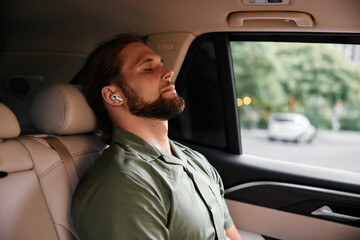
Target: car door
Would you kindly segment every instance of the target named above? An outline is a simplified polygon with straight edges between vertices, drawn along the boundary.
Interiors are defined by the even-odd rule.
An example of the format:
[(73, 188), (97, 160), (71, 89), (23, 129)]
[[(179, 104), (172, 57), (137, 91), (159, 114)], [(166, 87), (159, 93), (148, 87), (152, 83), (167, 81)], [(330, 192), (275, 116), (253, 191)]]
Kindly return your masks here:
[[(326, 161), (322, 166), (293, 161), (292, 155), (285, 156), (286, 160), (272, 156), (262, 155), (266, 147), (269, 152), (283, 152), (281, 150), (246, 140), (249, 131), (244, 127), (246, 114), (240, 107), (244, 99), (239, 94), (238, 88), (250, 89), (250, 85), (246, 85), (245, 77), (235, 80), (237, 70), (233, 62), (235, 58), (232, 44), (246, 42), (254, 43), (269, 42), (276, 44), (281, 42), (322, 43), (320, 44), (337, 43), (360, 44), (360, 35), (340, 34), (265, 33), (244, 33), (240, 34), (215, 33), (202, 35), (196, 39), (189, 50), (176, 83), (178, 91), (186, 100), (186, 108), (183, 114), (169, 122), (169, 136), (203, 153), (221, 175), (226, 189), (225, 196), (230, 211), (237, 228), (262, 235), (266, 239), (360, 239), (360, 174), (358, 170), (347, 170), (328, 167)], [(257, 61), (244, 64), (243, 71), (252, 68), (262, 71), (267, 65)], [(314, 154), (310, 151), (308, 158), (315, 160), (331, 148), (336, 150), (336, 145), (325, 145), (324, 149)], [(338, 146), (339, 161), (346, 165), (350, 164), (340, 157), (346, 153), (341, 150), (342, 146)], [(301, 150), (297, 146), (286, 143), (276, 143), (288, 145), (300, 152), (308, 152), (305, 148)], [(259, 133), (266, 137), (266, 131), (259, 129)], [(357, 134), (354, 140), (349, 139), (353, 143), (359, 140)], [(243, 57), (248, 62), (253, 55)], [(250, 52), (255, 52), (259, 49), (255, 46)], [(247, 54), (245, 50), (238, 54)], [(356, 80), (360, 85), (360, 77)], [(277, 62), (276, 58), (270, 61)], [(330, 130), (325, 132), (331, 134)]]

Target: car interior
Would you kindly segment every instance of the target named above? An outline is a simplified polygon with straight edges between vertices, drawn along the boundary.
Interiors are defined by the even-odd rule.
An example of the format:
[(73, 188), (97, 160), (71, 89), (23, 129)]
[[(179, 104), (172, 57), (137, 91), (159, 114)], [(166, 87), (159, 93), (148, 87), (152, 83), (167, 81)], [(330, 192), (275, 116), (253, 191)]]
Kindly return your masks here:
[[(174, 70), (173, 78), (178, 93), (185, 99), (186, 107), (183, 113), (169, 122), (169, 137), (204, 154), (221, 175), (224, 184), (226, 202), (235, 224), (244, 240), (309, 239), (343, 240), (360, 239), (360, 171), (337, 169), (328, 167), (305, 164), (277, 159), (248, 153), (245, 142), (244, 115), (237, 92), (243, 80), (237, 78), (236, 54), (234, 44), (251, 43), (243, 48), (256, 52), (261, 47), (248, 48), (253, 44), (269, 42), (276, 46), (280, 43), (296, 43), (355, 46), (352, 57), (359, 60), (351, 68), (355, 73), (347, 79), (354, 85), (340, 88), (349, 92), (344, 99), (358, 108), (356, 97), (360, 95), (360, 0), (335, 1), (331, 0), (199, 0), (145, 1), (118, 0), (60, 1), (21, 0), (0, 2), (0, 122), (0, 240), (80, 239), (73, 224), (70, 214), (72, 196), (80, 179), (92, 166), (103, 150), (107, 148), (96, 131), (96, 119), (83, 94), (79, 73), (87, 57), (98, 44), (120, 33), (130, 33), (141, 37), (151, 49), (162, 57), (164, 65)], [(337, 163), (356, 169), (358, 164), (349, 165), (341, 146), (323, 149), (314, 159), (327, 152), (338, 151)], [(264, 69), (268, 64), (260, 61), (245, 68)], [(339, 65), (329, 62), (327, 67), (341, 72)], [(313, 92), (330, 87), (320, 83)], [(278, 58), (269, 61), (284, 67)], [(263, 148), (253, 143), (252, 147), (261, 152)], [(321, 77), (312, 79), (313, 82), (321, 81)], [(355, 138), (348, 144), (354, 144), (359, 138)], [(252, 63), (250, 55), (244, 59)], [(359, 124), (360, 118), (355, 118), (355, 123)], [(354, 155), (355, 160), (359, 160), (359, 155)]]

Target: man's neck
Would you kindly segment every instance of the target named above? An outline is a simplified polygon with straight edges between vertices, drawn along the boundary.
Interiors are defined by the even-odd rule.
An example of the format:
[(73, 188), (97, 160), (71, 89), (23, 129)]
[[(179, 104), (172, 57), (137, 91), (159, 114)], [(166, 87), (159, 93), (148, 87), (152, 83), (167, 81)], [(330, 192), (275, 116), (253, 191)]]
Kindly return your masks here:
[(115, 127), (117, 127), (132, 133), (142, 138), (157, 148), (171, 155), (171, 149), (169, 141), (167, 134), (168, 134), (168, 121), (164, 120), (150, 119), (132, 116), (125, 121), (121, 121), (121, 124), (115, 124)]

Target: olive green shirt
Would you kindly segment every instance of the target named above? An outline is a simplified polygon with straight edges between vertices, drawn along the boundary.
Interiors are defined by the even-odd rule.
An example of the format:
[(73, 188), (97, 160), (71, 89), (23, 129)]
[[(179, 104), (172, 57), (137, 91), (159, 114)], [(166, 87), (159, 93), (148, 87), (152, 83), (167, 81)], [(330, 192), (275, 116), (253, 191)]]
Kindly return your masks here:
[(72, 215), (77, 231), (82, 239), (120, 239), (143, 240), (148, 239), (161, 240), (165, 239), (178, 240), (205, 240), (210, 239), (227, 240), (225, 230), (233, 224), (223, 197), (224, 193), (223, 185), (220, 177), (216, 170), (210, 165), (203, 155), (176, 142), (170, 141), (172, 150), (177, 157), (172, 156), (156, 148), (141, 138), (128, 132), (114, 128), (111, 146), (104, 151), (90, 171), (81, 179), (74, 196), (72, 206)]

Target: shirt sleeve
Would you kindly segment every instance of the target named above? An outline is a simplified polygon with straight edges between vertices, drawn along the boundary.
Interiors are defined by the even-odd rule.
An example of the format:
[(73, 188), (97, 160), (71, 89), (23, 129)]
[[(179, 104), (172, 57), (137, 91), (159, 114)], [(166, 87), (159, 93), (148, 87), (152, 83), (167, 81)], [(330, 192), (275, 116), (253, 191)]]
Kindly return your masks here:
[(223, 202), (224, 218), (224, 229), (227, 229), (233, 225), (233, 221), (230, 214), (226, 203), (224, 198), (223, 197)]
[(111, 176), (106, 180), (106, 184), (102, 183), (102, 186), (98, 187), (96, 192), (90, 201), (92, 205), (88, 207), (89, 211), (86, 215), (84, 225), (87, 238), (96, 240), (105, 239), (124, 240), (129, 239), (133, 240), (142, 239), (152, 239), (165, 240), (169, 239), (169, 233), (166, 226), (167, 222), (167, 211), (161, 199), (152, 186), (144, 181), (139, 180), (126, 175), (121, 174), (119, 175)]

